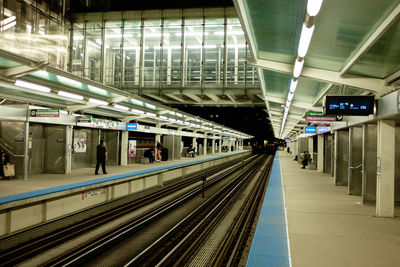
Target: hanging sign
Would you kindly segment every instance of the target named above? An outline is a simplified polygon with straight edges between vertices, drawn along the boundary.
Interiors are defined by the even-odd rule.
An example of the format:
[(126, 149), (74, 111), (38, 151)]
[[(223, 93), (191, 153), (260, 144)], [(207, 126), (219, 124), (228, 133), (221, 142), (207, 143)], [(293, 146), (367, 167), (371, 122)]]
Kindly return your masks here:
[(306, 126), (305, 129), (305, 133), (316, 133), (317, 131), (317, 127), (310, 126)]
[(137, 123), (128, 123), (126, 124), (127, 130), (137, 130), (137, 125), (138, 127)]
[(59, 117), (59, 110), (57, 109), (33, 109), (29, 112), (31, 113), (31, 117)]
[(91, 127), (92, 116), (88, 115), (84, 115), (80, 116), (77, 116), (76, 119), (77, 126), (87, 127)]
[(335, 121), (337, 120), (336, 116), (306, 116), (306, 121)]

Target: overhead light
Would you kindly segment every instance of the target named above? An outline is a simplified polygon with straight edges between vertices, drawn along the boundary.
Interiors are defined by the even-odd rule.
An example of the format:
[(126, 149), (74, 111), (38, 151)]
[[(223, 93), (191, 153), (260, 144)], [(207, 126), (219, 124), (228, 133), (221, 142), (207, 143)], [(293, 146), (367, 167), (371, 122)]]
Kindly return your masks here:
[(131, 102), (134, 104), (142, 106), (143, 104), (143, 102), (139, 100), (133, 99), (131, 99)]
[(15, 83), (15, 85), (21, 87), (33, 90), (49, 93), (52, 90), (48, 87), (47, 87), (35, 84), (28, 82), (23, 81), (21, 80), (17, 80)]
[(315, 26), (314, 24), (312, 27), (308, 28), (303, 24), (302, 30), (299, 43), (298, 51), (298, 55), (301, 57), (305, 57), (305, 56), (307, 53), (312, 37)]
[(128, 111), (129, 111), (129, 108), (125, 106), (117, 104), (116, 104), (113, 106), (117, 109)]
[(158, 117), (162, 120), (168, 120), (168, 117), (161, 115)]
[(167, 119), (172, 122), (176, 122), (176, 119), (170, 118)]
[(291, 102), (294, 96), (294, 93), (289, 92), (288, 97), (287, 101), (288, 100), (290, 102)]
[(63, 97), (75, 99), (79, 100), (83, 100), (84, 98), (83, 96), (67, 92), (63, 91), (59, 91), (58, 94), (59, 96), (63, 96)]
[(296, 78), (298, 78), (300, 75), (304, 64), (304, 60), (300, 61), (299, 61), (296, 59), (293, 72), (293, 76)]
[(148, 103), (145, 103), (145, 105), (147, 108), (155, 110), (156, 108), (156, 106)]
[(57, 79), (60, 81), (72, 84), (75, 86), (81, 87), (82, 83), (68, 78), (58, 75), (57, 74)]
[(182, 117), (184, 116), (180, 113), (176, 112), (175, 115), (178, 117)]
[(319, 13), (323, 0), (308, 0), (307, 7), (307, 12), (309, 16), (315, 16)]
[(0, 27), (0, 32), (7, 30), (15, 26), (16, 25), (16, 21), (14, 21), (4, 26)]
[(10, 17), (9, 17), (1, 21), (0, 22), (0, 26), (3, 26), (15, 20), (16, 20), (16, 16), (12, 16)]
[(93, 98), (89, 98), (88, 102), (91, 103), (101, 105), (106, 105), (104, 106), (108, 105), (108, 102)]
[(146, 112), (146, 115), (152, 117), (156, 117), (157, 115), (157, 114), (149, 112)]
[(135, 109), (132, 108), (131, 111), (132, 112), (136, 114), (144, 114), (145, 112), (141, 110)]
[(298, 81), (299, 80), (296, 80), (292, 79), (291, 82), (289, 92), (294, 93), (296, 89)]
[(100, 94), (106, 94), (107, 92), (106, 90), (90, 85), (88, 85), (88, 87), (90, 90)]

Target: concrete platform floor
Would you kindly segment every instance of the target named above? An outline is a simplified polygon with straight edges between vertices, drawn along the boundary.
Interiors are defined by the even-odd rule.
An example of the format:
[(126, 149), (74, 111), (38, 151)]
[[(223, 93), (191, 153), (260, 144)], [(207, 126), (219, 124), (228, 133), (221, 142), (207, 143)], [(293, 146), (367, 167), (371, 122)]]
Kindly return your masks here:
[(293, 156), (285, 152), (279, 152), (287, 212), (291, 259), (293, 267), (334, 266), (357, 267), (400, 266), (400, 216), (400, 209), (396, 207), (396, 218), (375, 218), (375, 205), (362, 205), (360, 196), (347, 195), (347, 187), (335, 186), (329, 174), (321, 173), (314, 170), (302, 169), (300, 165), (293, 160)]
[(217, 156), (232, 154), (237, 152), (222, 153), (210, 154), (201, 156), (197, 156), (194, 158), (182, 158), (179, 160), (164, 161), (147, 164), (131, 164), (127, 166), (106, 165), (107, 174), (103, 176), (100, 166), (99, 175), (94, 175), (95, 168), (84, 168), (72, 169), (72, 174), (30, 174), (27, 180), (19, 179), (14, 179), (10, 180), (0, 179), (0, 197), (22, 193), (42, 189), (85, 181), (131, 172), (138, 171), (181, 163)]

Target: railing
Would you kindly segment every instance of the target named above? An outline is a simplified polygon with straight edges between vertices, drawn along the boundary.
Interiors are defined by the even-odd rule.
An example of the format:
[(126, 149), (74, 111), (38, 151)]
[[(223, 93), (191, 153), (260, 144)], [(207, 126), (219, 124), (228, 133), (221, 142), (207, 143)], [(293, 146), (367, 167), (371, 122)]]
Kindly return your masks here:
[(19, 157), (24, 158), (24, 155), (18, 155), (13, 153), (12, 150), (12, 146), (8, 145), (4, 139), (0, 138), (0, 148), (6, 151), (7, 151), (8, 154), (12, 156), (17, 158)]

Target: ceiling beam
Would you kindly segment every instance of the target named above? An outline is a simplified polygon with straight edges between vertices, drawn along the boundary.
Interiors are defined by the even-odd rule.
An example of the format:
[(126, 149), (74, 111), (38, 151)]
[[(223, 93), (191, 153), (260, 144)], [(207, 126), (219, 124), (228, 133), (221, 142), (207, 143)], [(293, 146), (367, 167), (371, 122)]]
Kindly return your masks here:
[[(366, 77), (358, 75), (354, 75), (348, 74), (341, 76), (339, 72), (307, 67), (304, 67), (302, 73), (300, 77), (300, 82), (302, 77), (304, 77), (323, 82), (335, 84), (342, 85), (342, 84), (358, 88), (368, 91), (372, 92), (380, 96), (388, 93), (396, 89), (394, 87), (386, 86), (384, 80), (382, 79)], [(255, 67), (286, 74), (291, 75), (293, 68), (293, 64), (284, 63), (267, 60), (259, 59), (253, 60), (247, 59), (247, 61)]]
[(205, 95), (215, 102), (217, 103), (221, 100), (220, 99), (217, 95), (213, 94), (206, 93)]
[(147, 96), (162, 102), (164, 103), (168, 103), (169, 101), (166, 99), (156, 95), (152, 94), (146, 94), (146, 96)]
[(166, 94), (166, 96), (167, 96), (178, 101), (182, 103), (185, 103), (186, 101), (184, 99), (173, 94)]
[(78, 111), (92, 108), (100, 106), (99, 104), (89, 103), (88, 104), (78, 105), (67, 106), (67, 110), (72, 113)]
[(236, 98), (232, 95), (230, 94), (226, 94), (226, 95), (232, 102), (236, 103), (237, 102)]
[(392, 11), (375, 30), (371, 34), (367, 34), (368, 38), (358, 49), (346, 62), (345, 66), (341, 70), (339, 73), (342, 75), (349, 71), (354, 64), (360, 59), (362, 55), (368, 51), (382, 36), (392, 25), (396, 22), (400, 15), (400, 2)]
[(44, 62), (40, 62), (34, 63), (36, 62), (31, 62), (31, 64), (27, 65), (23, 65), (4, 69), (0, 70), (0, 75), (4, 76), (8, 78), (17, 77), (32, 73), (37, 71), (49, 65), (49, 63)]
[(185, 93), (185, 95), (193, 100), (198, 103), (201, 103), (202, 101), (202, 99), (196, 95), (187, 93)]
[(322, 98), (326, 95), (333, 86), (333, 84), (330, 84), (326, 85), (324, 89), (321, 90), (314, 100), (312, 104), (312, 106), (316, 106), (316, 105), (320, 100)]
[(117, 103), (124, 101), (130, 98), (123, 96), (117, 96), (119, 97), (115, 97), (111, 99), (110, 98), (110, 102), (114, 104)]
[[(320, 107), (313, 107), (311, 104), (298, 101), (292, 101), (291, 105), (295, 107), (301, 108), (307, 110), (318, 111), (322, 111), (322, 108)], [(282, 99), (277, 97), (267, 96), (264, 98), (268, 101), (281, 104), (283, 105), (286, 103), (286, 99)], [(261, 98), (263, 96), (257, 95)]]

